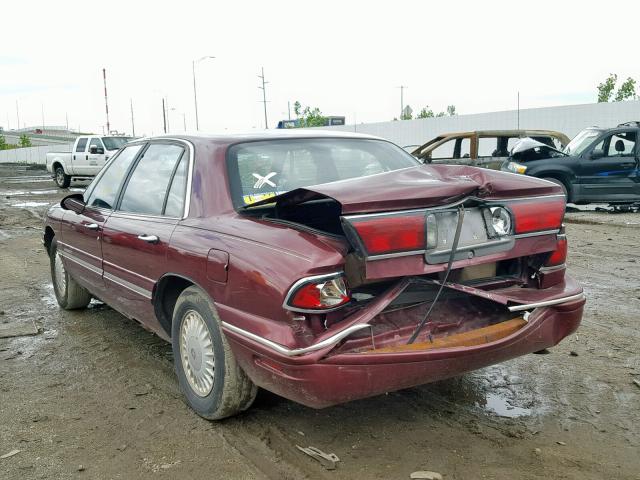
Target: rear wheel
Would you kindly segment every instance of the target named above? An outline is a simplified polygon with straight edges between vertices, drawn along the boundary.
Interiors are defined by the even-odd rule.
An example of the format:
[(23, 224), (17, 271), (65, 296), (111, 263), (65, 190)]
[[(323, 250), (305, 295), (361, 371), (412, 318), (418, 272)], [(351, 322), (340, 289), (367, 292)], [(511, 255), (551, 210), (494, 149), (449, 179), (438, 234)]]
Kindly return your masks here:
[(50, 249), (50, 258), (51, 274), (54, 291), (59, 306), (65, 310), (69, 310), (85, 308), (91, 300), (91, 294), (74, 280), (65, 269), (60, 255), (57, 250), (57, 242), (55, 238), (52, 241)]
[(570, 201), (569, 196), (569, 192), (567, 187), (564, 182), (558, 179), (551, 177), (544, 177), (541, 179), (546, 180), (552, 182), (558, 185), (562, 188), (564, 194), (568, 202)]
[(61, 188), (68, 188), (71, 180), (71, 176), (65, 174), (64, 170), (62, 166), (56, 166), (54, 174), (54, 179), (57, 186)]
[(221, 330), (221, 322), (216, 309), (208, 295), (197, 287), (193, 286), (184, 290), (179, 297), (174, 308), (172, 327), (172, 343), (175, 367), (181, 389), (192, 409), (205, 419), (216, 420), (234, 415), (250, 407), (256, 396), (257, 388), (238, 364), (226, 338)]

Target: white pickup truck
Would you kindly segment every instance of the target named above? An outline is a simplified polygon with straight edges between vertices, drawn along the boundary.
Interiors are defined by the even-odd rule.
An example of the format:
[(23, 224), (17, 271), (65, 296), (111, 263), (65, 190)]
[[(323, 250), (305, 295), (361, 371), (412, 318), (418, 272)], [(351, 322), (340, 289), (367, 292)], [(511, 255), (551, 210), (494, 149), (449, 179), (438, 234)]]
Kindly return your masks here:
[(67, 189), (72, 178), (87, 178), (94, 177), (102, 168), (110, 157), (133, 137), (117, 136), (81, 136), (76, 139), (71, 152), (50, 152), (46, 154), (46, 161), (47, 171), (51, 172), (54, 180), (58, 187)]

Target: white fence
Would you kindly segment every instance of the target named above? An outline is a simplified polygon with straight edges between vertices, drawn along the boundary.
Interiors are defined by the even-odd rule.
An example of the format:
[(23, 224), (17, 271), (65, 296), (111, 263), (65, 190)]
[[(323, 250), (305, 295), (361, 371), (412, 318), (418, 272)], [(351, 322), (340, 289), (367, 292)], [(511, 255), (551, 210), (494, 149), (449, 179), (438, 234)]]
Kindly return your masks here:
[(13, 163), (46, 164), (46, 153), (54, 151), (71, 151), (73, 143), (58, 143), (60, 144), (33, 146), (35, 147), (19, 148), (0, 151), (0, 163)]
[(587, 126), (613, 127), (621, 123), (634, 120), (640, 121), (640, 101), (626, 101), (622, 102), (602, 103), (528, 109), (521, 109), (518, 116), (517, 110), (433, 118), (328, 127), (321, 128), (366, 133), (388, 139), (401, 146), (422, 144), (440, 134), (454, 132), (478, 130), (517, 129), (519, 124), (519, 129), (544, 129), (560, 131), (571, 138)]

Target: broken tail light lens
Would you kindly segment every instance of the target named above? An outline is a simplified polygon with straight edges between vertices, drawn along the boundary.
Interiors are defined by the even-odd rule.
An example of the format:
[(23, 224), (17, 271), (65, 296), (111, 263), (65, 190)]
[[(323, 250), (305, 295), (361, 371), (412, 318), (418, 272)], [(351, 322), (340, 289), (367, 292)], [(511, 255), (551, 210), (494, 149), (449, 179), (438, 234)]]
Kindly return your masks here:
[(560, 229), (564, 215), (566, 203), (564, 198), (557, 197), (548, 199), (535, 199), (511, 203), (509, 206), (514, 215), (515, 233), (518, 234)]
[(296, 287), (289, 296), (285, 306), (290, 309), (304, 311), (320, 311), (330, 309), (334, 309), (343, 305), (350, 301), (350, 295), (343, 277), (339, 276), (331, 279), (320, 279), (317, 281), (310, 281)]
[(559, 235), (557, 243), (556, 250), (552, 252), (549, 258), (545, 264), (548, 267), (561, 265), (565, 263), (567, 258), (568, 246), (567, 239), (565, 235)]
[(419, 214), (390, 216), (386, 217), (360, 219), (351, 221), (351, 224), (356, 231), (368, 255), (375, 255), (407, 251), (425, 250), (425, 217), (423, 212)]

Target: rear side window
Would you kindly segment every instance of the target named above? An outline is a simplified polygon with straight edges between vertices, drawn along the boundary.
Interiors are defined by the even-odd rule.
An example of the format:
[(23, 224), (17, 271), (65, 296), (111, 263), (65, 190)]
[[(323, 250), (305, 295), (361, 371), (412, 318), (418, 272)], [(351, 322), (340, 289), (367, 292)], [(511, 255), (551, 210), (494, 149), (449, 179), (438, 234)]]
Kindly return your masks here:
[(143, 145), (134, 145), (125, 148), (116, 156), (103, 173), (96, 181), (96, 185), (89, 188), (93, 188), (87, 201), (87, 205), (95, 207), (113, 209), (117, 194), (129, 168), (142, 146)]
[(498, 150), (498, 143), (496, 137), (480, 137), (478, 140), (478, 157), (494, 157)]
[(186, 190), (187, 176), (188, 158), (184, 154), (175, 172), (167, 197), (164, 215), (172, 217), (182, 217), (184, 210), (185, 194)]
[(125, 188), (120, 205), (119, 210), (127, 212), (154, 215), (162, 215), (166, 194), (176, 166), (185, 151), (182, 147), (170, 144), (152, 144), (144, 153), (134, 169)]
[(86, 147), (87, 141), (88, 139), (85, 137), (83, 137), (78, 139), (78, 142), (76, 146), (76, 152), (84, 152)]

